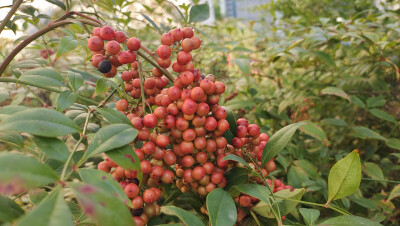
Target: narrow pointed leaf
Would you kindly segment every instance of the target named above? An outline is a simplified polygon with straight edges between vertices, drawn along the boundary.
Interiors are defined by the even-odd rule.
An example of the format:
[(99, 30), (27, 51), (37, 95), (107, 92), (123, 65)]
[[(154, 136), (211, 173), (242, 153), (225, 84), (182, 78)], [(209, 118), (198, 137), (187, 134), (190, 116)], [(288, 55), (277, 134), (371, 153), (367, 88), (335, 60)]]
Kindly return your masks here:
[(14, 130), (16, 131), (30, 133), (34, 135), (49, 137), (56, 137), (78, 132), (79, 128), (75, 123), (63, 114), (52, 109), (44, 108), (32, 108), (25, 110), (21, 111), (14, 114), (9, 117), (0, 124), (0, 131), (7, 130)]
[(331, 218), (320, 223), (319, 225), (330, 226), (356, 226), (354, 225), (361, 226), (381, 226), (381, 224), (377, 222), (364, 218), (358, 216), (348, 215), (344, 215), (342, 216)]
[(389, 201), (395, 198), (400, 197), (400, 185), (398, 185), (394, 187), (389, 196), (387, 200), (388, 201)]
[(128, 118), (120, 112), (116, 110), (108, 108), (97, 108), (96, 111), (100, 113), (109, 123), (113, 124), (120, 123), (124, 123), (129, 125), (133, 125), (132, 124)]
[(0, 193), (12, 193), (21, 189), (28, 188), (33, 188), (42, 186), (54, 182), (58, 181), (58, 176), (48, 165), (41, 163), (37, 160), (33, 158), (25, 156), (21, 154), (4, 152), (0, 154), (0, 164), (1, 168), (0, 173)]
[(48, 196), (36, 207), (29, 213), (19, 220), (17, 223), (18, 226), (51, 226), (55, 225), (60, 226), (71, 226), (75, 225), (73, 219), (72, 215), (69, 209), (64, 200), (64, 196), (60, 188), (57, 188)]
[(161, 208), (161, 212), (167, 215), (173, 215), (178, 217), (185, 225), (196, 226), (205, 226), (205, 224), (194, 214), (186, 210), (173, 206), (164, 206), (162, 207)]
[(0, 195), (0, 222), (9, 222), (19, 217), (24, 214), (24, 210), (20, 207), (12, 200), (9, 198), (5, 196)]
[(130, 126), (126, 124), (113, 124), (102, 128), (97, 132), (90, 144), (84, 156), (86, 158), (96, 154), (112, 150), (116, 148), (121, 147), (132, 142), (136, 138), (137, 134), (137, 130)]
[(63, 92), (59, 95), (57, 102), (57, 107), (56, 109), (61, 112), (63, 111), (72, 105), (78, 98), (78, 94), (69, 90), (67, 90)]
[(38, 69), (33, 69), (25, 72), (21, 75), (19, 79), (23, 81), (26, 81), (35, 84), (43, 86), (66, 86), (61, 82), (64, 81), (64, 77), (52, 68), (36, 68)]
[(269, 203), (269, 199), (268, 198), (270, 194), (268, 188), (265, 186), (257, 184), (242, 184), (234, 186), (234, 188), (241, 192), (257, 198), (264, 202)]
[(67, 160), (70, 153), (68, 148), (67, 147), (64, 142), (56, 138), (51, 138), (35, 136), (33, 139), (34, 143), (38, 146), (41, 151), (51, 158), (64, 162)]
[(348, 94), (341, 89), (336, 87), (327, 87), (321, 90), (321, 94), (326, 95), (333, 95), (341, 97), (346, 99), (350, 101), (350, 99), (348, 95)]
[(281, 129), (273, 135), (271, 136), (266, 145), (264, 148), (262, 156), (262, 165), (263, 165), (268, 161), (275, 157), (276, 155), (280, 153), (289, 142), (296, 131), (299, 127), (306, 124), (307, 123), (301, 122), (297, 123), (295, 123), (287, 126)]
[(299, 211), (301, 215), (302, 215), (304, 220), (307, 226), (308, 225), (314, 225), (315, 221), (319, 218), (320, 214), (320, 211), (316, 209), (300, 208)]

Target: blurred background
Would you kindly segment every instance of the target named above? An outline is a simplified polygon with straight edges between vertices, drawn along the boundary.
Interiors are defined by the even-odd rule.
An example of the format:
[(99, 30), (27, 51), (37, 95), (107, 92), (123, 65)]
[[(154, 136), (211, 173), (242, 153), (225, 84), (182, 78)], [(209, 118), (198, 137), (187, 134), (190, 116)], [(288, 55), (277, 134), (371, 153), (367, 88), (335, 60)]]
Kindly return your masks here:
[[(387, 198), (393, 189), (399, 189), (400, 171), (400, 130), (399, 126), (400, 114), (400, 2), (395, 0), (259, 0), (250, 1), (234, 0), (171, 1), (159, 0), (134, 1), (114, 0), (83, 0), (70, 2), (72, 10), (83, 12), (133, 36), (137, 37), (149, 48), (153, 50), (159, 45), (160, 35), (176, 27), (191, 26), (202, 40), (202, 50), (193, 52), (195, 66), (204, 74), (212, 74), (229, 85), (219, 104), (232, 108), (239, 117), (244, 116), (252, 122), (260, 125), (263, 131), (270, 135), (286, 125), (301, 121), (307, 122), (277, 159), (278, 170), (272, 175), (284, 179), (286, 183), (296, 188), (305, 187), (307, 192), (302, 200), (322, 203), (327, 197), (327, 179), (330, 167), (353, 150), (359, 149), (363, 166), (363, 178), (359, 191), (349, 197), (333, 202), (354, 214), (371, 219), (386, 225), (397, 225), (400, 214), (400, 200)], [(30, 67), (51, 66), (61, 70), (73, 69), (88, 74), (98, 74), (89, 61), (91, 54), (86, 45), (89, 35), (85, 26), (76, 23), (69, 26), (52, 31), (36, 41), (18, 55), (14, 63), (30, 60)], [(30, 34), (45, 26), (53, 19), (63, 15), (66, 1), (52, 0), (26, 0), (0, 37), (0, 61)], [(19, 104), (34, 106), (53, 105), (58, 95), (41, 90), (16, 89), (3, 83), (0, 87), (0, 105)], [(95, 87), (86, 84), (79, 89), (81, 95), (100, 100), (104, 97), (97, 93)], [(0, 0), (0, 19), (4, 18), (13, 0)], [(67, 50), (60, 51), (58, 47), (61, 39), (66, 36), (72, 41)], [(24, 68), (12, 66), (5, 76), (18, 76)], [(321, 217), (327, 216), (328, 212), (321, 208)], [(82, 120), (78, 113), (76, 120)], [(294, 212), (292, 218), (298, 217)]]

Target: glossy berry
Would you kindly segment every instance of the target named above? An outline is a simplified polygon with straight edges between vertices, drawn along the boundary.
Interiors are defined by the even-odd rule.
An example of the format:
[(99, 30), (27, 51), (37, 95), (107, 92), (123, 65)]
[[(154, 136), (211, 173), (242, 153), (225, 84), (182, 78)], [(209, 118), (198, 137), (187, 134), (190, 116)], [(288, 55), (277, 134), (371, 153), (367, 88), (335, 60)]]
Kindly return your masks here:
[(101, 61), (98, 65), (98, 71), (102, 73), (109, 73), (111, 71), (112, 67), (112, 65), (110, 61), (108, 60), (105, 60)]

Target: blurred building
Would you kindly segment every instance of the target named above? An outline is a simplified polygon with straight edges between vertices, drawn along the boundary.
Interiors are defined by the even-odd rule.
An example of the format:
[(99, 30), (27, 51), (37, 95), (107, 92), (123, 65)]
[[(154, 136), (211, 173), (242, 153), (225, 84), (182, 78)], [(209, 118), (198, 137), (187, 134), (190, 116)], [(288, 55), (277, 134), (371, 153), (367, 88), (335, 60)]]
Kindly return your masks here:
[(256, 7), (270, 3), (270, 2), (274, 0), (220, 0), (219, 4), (221, 8), (221, 12), (227, 17), (231, 17), (250, 20), (259, 20), (261, 19), (270, 20), (270, 15), (259, 11), (255, 10)]

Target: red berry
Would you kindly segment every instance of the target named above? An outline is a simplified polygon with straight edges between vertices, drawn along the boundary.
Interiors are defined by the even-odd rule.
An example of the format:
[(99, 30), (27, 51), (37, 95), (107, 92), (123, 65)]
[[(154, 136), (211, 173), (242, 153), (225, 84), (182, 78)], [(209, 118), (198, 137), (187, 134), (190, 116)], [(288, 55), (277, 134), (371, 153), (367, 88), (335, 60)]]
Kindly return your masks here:
[(240, 149), (244, 144), (243, 140), (241, 138), (235, 137), (232, 139), (232, 146), (237, 149)]
[(183, 157), (181, 161), (183, 166), (186, 167), (191, 167), (194, 163), (194, 159), (191, 155), (187, 155)]
[(128, 51), (121, 51), (118, 55), (118, 61), (122, 64), (126, 64), (131, 63), (135, 61), (136, 61), (136, 54), (134, 52)]
[(192, 129), (188, 129), (184, 131), (182, 135), (182, 138), (186, 141), (192, 141), (194, 140), (196, 136), (196, 132)]
[(160, 57), (162, 59), (166, 59), (170, 57), (171, 55), (171, 47), (167, 45), (161, 45), (157, 48), (156, 52), (159, 58)]
[(204, 168), (207, 175), (213, 174), (211, 173), (213, 172), (215, 168), (214, 164), (210, 162), (207, 162), (203, 164), (203, 168)]
[(185, 86), (186, 86), (193, 82), (194, 81), (194, 77), (192, 73), (190, 71), (186, 71), (180, 74), (181, 83)]
[(195, 167), (192, 171), (192, 175), (193, 179), (197, 180), (201, 180), (205, 175), (205, 171), (203, 167), (199, 166)]
[(174, 38), (171, 33), (164, 33), (161, 37), (161, 43), (164, 45), (170, 46), (175, 42)]
[(189, 38), (193, 37), (194, 33), (193, 29), (189, 27), (186, 27), (182, 29), (184, 39), (185, 38)]
[(101, 28), (100, 33), (100, 37), (104, 40), (112, 40), (114, 38), (115, 34), (114, 30), (109, 26), (105, 26)]
[(191, 38), (191, 39), (193, 43), (193, 49), (197, 49), (201, 46), (201, 42), (202, 42), (198, 37), (194, 36)]
[(260, 130), (259, 126), (255, 124), (252, 124), (248, 126), (247, 129), (249, 135), (253, 137), (258, 137), (260, 134)]
[(177, 56), (177, 60), (178, 64), (183, 65), (184, 65), (188, 63), (192, 60), (192, 55), (189, 53), (184, 51), (180, 51)]
[(197, 105), (196, 102), (190, 99), (186, 99), (188, 100), (185, 100), (182, 106), (182, 112), (187, 115), (191, 115), (195, 113), (197, 109)]
[(117, 42), (121, 43), (125, 42), (126, 38), (126, 37), (125, 33), (121, 31), (116, 31), (118, 32), (115, 32), (114, 38)]
[(175, 177), (174, 173), (173, 172), (169, 170), (165, 170), (163, 173), (162, 178), (161, 176), (161, 181), (166, 184), (168, 184), (172, 183)]
[(181, 43), (182, 50), (186, 52), (189, 52), (193, 50), (194, 49), (194, 45), (193, 41), (189, 38), (185, 38)]
[(124, 99), (122, 99), (116, 102), (116, 109), (119, 111), (123, 111), (127, 109), (128, 105), (128, 101)]
[(139, 117), (136, 117), (132, 118), (131, 122), (134, 127), (135, 128), (139, 130), (141, 130), (142, 129), (144, 125), (143, 124), (143, 119)]
[(88, 48), (92, 51), (100, 51), (102, 50), (104, 46), (104, 42), (101, 38), (97, 36), (94, 36), (88, 39)]
[(107, 173), (109, 173), (111, 170), (111, 168), (107, 161), (103, 161), (99, 163), (97, 167), (99, 171), (100, 170), (103, 171)]
[(105, 48), (108, 54), (109, 53), (111, 55), (115, 55), (119, 53), (121, 48), (119, 43), (117, 41), (111, 40), (113, 41), (109, 41), (106, 45)]
[(106, 59), (107, 58), (103, 55), (100, 54), (96, 54), (92, 56), (91, 60), (90, 60), (92, 65), (97, 68), (100, 62)]
[(156, 198), (157, 194), (151, 189), (148, 189), (144, 191), (143, 196), (143, 200), (146, 204), (150, 204), (158, 200)]
[(183, 33), (181, 29), (179, 28), (175, 28), (177, 29), (174, 29), (170, 31), (175, 41), (179, 41), (183, 39)]
[(207, 131), (214, 131), (217, 127), (218, 124), (217, 123), (216, 119), (213, 117), (207, 117), (206, 121), (205, 126), (204, 126)]
[(248, 121), (246, 120), (248, 119), (243, 118), (239, 118), (237, 121), (237, 126), (245, 126), (247, 128), (249, 125)]
[(196, 113), (197, 115), (202, 116), (206, 116), (209, 112), (210, 109), (208, 104), (206, 103), (199, 103), (197, 106)]
[(172, 165), (176, 163), (176, 155), (171, 151), (167, 151), (164, 157), (164, 163), (168, 165), (168, 166)]
[(169, 58), (164, 59), (160, 58), (157, 60), (158, 65), (163, 68), (168, 68), (171, 64), (171, 59)]
[(238, 126), (236, 130), (236, 137), (241, 138), (245, 137), (247, 134), (247, 128), (244, 126)]
[(247, 195), (242, 195), (239, 200), (239, 204), (242, 206), (246, 208), (246, 207), (250, 207), (251, 205), (251, 198)]
[(149, 155), (153, 154), (155, 152), (156, 146), (154, 142), (150, 141), (149, 141), (145, 143), (144, 143), (142, 147), (142, 150), (144, 154)]
[(212, 172), (211, 178), (211, 182), (215, 184), (220, 184), (222, 181), (224, 177), (222, 173), (220, 172), (214, 172), (213, 174)]
[(192, 153), (194, 148), (194, 144), (192, 142), (186, 141), (182, 141), (182, 143), (180, 145), (180, 149), (182, 153), (188, 154)]
[(127, 48), (132, 51), (136, 51), (140, 49), (141, 45), (141, 44), (140, 40), (134, 37), (133, 38), (129, 38), (126, 43)]
[(164, 148), (168, 146), (169, 142), (169, 137), (165, 135), (161, 134), (163, 135), (159, 135), (156, 139), (156, 142), (157, 146), (162, 147), (160, 148)]
[(141, 161), (141, 169), (143, 174), (149, 174), (151, 171), (151, 163), (146, 160), (142, 160), (144, 161)]
[(158, 121), (157, 117), (153, 114), (148, 114), (143, 117), (143, 122), (144, 126), (148, 128), (152, 128), (156, 127)]
[(93, 37), (94, 36), (99, 36), (100, 38), (100, 32), (101, 28), (99, 27), (97, 27), (93, 29), (91, 33)]
[(129, 198), (134, 198), (138, 195), (139, 191), (139, 187), (135, 184), (134, 183), (130, 183), (127, 185), (126, 186), (124, 190), (128, 197)]
[(135, 197), (133, 200), (132, 198), (133, 209), (138, 209), (143, 208), (143, 198), (140, 196)]

